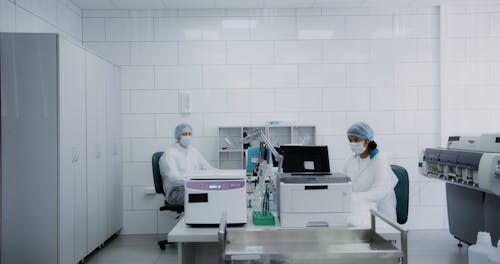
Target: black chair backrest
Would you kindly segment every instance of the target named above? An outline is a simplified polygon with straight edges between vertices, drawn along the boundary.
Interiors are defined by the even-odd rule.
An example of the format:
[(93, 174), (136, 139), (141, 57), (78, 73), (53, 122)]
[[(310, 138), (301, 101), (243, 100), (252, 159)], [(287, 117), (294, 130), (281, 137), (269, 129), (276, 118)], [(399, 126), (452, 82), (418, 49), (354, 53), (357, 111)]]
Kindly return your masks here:
[(157, 152), (153, 154), (152, 159), (152, 163), (153, 175), (156, 193), (160, 194), (164, 194), (163, 184), (162, 177), (160, 171), (159, 165), (159, 161), (164, 152)]
[(409, 198), (409, 180), (407, 171), (403, 167), (396, 165), (391, 165), (391, 169), (398, 178), (398, 182), (394, 189), (396, 197), (397, 203), (396, 207), (397, 219), (398, 224), (406, 224), (408, 216)]

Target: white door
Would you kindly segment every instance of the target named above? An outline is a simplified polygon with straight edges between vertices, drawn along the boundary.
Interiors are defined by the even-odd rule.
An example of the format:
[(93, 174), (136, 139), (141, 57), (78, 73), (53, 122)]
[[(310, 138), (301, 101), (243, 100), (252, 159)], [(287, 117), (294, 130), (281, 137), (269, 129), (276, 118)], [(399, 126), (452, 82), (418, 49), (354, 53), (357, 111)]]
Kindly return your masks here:
[(118, 230), (114, 230), (115, 214), (115, 182), (114, 178), (116, 173), (114, 165), (115, 155), (118, 151), (117, 147), (115, 144), (115, 131), (117, 131), (116, 122), (117, 117), (115, 113), (115, 109), (117, 104), (116, 102), (121, 96), (117, 95), (115, 91), (115, 77), (113, 65), (106, 65), (107, 76), (106, 95), (106, 116), (107, 120), (106, 127), (106, 144), (107, 150), (106, 156), (107, 160), (106, 167), (106, 203), (107, 211), (106, 209), (107, 217), (107, 235), (110, 236)]
[(114, 154), (114, 173), (115, 171), (114, 180), (114, 217), (113, 230), (116, 232), (122, 228), (123, 224), (122, 220), (123, 200), (122, 195), (123, 197), (122, 181), (123, 177), (122, 172), (122, 133), (121, 110), (121, 73), (120, 68), (114, 66), (114, 96), (115, 100), (114, 109), (114, 118), (115, 130), (113, 134), (114, 136), (114, 144), (116, 147)]
[(95, 55), (88, 52), (86, 54), (86, 64), (87, 118), (87, 188), (88, 250), (92, 251), (106, 240), (106, 211), (105, 182), (106, 169), (105, 164), (105, 133), (106, 114), (105, 110), (106, 82), (106, 63)]
[(78, 47), (78, 49), (82, 56), (82, 61), (81, 68), (79, 70), (79, 82), (78, 89), (74, 91), (75, 105), (75, 117), (73, 121), (74, 129), (73, 134), (75, 138), (76, 154), (74, 166), (75, 173), (74, 184), (74, 195), (75, 219), (74, 223), (75, 227), (75, 258), (76, 262), (82, 260), (89, 252), (87, 248), (87, 162), (86, 127), (87, 129), (86, 116), (86, 107), (85, 68), (85, 51)]
[(118, 232), (122, 225), (122, 206), (121, 157), (122, 157), (121, 150), (121, 102), (120, 79), (120, 71), (118, 67), (111, 67), (112, 75), (107, 92), (107, 102), (106, 106), (107, 116), (107, 133), (108, 161), (107, 165), (108, 171), (107, 177), (108, 219), (108, 231), (110, 235)]
[(0, 76), (1, 111), (0, 126), (1, 142), (0, 146), (1, 166), (1, 221), (0, 225), (1, 241), (0, 263), (57, 263), (59, 246), (59, 191), (59, 118), (58, 85), (58, 42), (56, 34), (36, 34), (32, 33), (12, 34), (0, 34)]
[(110, 236), (107, 230), (108, 215), (107, 214), (108, 207), (107, 188), (107, 166), (108, 160), (107, 156), (108, 150), (106, 140), (107, 135), (106, 128), (107, 119), (106, 106), (107, 89), (109, 85), (109, 79), (112, 75), (112, 71), (110, 71), (110, 64), (102, 59), (98, 58), (100, 73), (99, 80), (101, 85), (97, 92), (97, 139), (98, 157), (97, 162), (99, 201), (98, 207), (99, 221), (99, 226), (98, 224), (99, 231), (98, 236), (100, 245)]
[(60, 155), (59, 168), (59, 215), (60, 219), (59, 226), (59, 263), (75, 263), (82, 259), (87, 253), (86, 212), (86, 184), (85, 161), (84, 157), (85, 149), (85, 55), (82, 49), (63, 38), (59, 38), (59, 149)]

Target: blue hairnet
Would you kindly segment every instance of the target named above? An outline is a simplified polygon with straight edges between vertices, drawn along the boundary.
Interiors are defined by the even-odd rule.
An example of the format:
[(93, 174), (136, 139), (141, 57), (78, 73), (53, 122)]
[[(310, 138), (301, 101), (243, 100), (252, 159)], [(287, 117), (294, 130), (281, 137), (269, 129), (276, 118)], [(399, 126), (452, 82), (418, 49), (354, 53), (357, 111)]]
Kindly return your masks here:
[(184, 123), (180, 123), (182, 124), (177, 125), (175, 129), (174, 136), (175, 134), (175, 139), (179, 139), (180, 136), (182, 132), (188, 129), (192, 132), (193, 130), (191, 126), (191, 125)]
[(355, 136), (362, 139), (368, 140), (372, 141), (374, 137), (374, 133), (371, 127), (367, 124), (363, 122), (358, 122), (354, 124), (347, 130), (347, 136)]

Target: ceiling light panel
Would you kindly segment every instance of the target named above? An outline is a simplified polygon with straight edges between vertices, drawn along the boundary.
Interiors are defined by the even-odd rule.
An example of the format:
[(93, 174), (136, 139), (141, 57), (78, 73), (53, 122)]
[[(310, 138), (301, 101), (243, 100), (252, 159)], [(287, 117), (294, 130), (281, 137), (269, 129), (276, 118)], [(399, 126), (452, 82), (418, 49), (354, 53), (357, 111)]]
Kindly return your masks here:
[(264, 8), (264, 0), (216, 0), (216, 7), (219, 8)]
[(264, 4), (265, 8), (308, 8), (313, 6), (314, 2), (314, 0), (265, 0)]
[(116, 8), (110, 0), (71, 0), (73, 3), (82, 9), (114, 9)]
[(164, 4), (167, 8), (195, 8), (199, 9), (204, 8), (215, 8), (215, 0), (162, 0)]
[(109, 0), (119, 9), (161, 9), (165, 8), (165, 6), (162, 0)]

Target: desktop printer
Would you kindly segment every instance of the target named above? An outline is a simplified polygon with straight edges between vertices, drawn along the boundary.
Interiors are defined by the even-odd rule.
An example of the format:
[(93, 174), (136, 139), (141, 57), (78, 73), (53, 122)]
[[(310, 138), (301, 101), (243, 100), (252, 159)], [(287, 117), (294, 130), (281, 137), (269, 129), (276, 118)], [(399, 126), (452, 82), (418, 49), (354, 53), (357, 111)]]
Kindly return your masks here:
[(305, 227), (326, 226), (330, 227), (347, 225), (347, 217), (350, 215), (352, 186), (350, 179), (343, 174), (338, 173), (334, 173), (330, 176), (303, 176), (284, 174), (280, 181), (280, 221), (282, 227)]
[(247, 220), (246, 193), (246, 175), (245, 170), (202, 170), (198, 171), (194, 171), (188, 174), (185, 184), (185, 220), (186, 224), (197, 225), (204, 225), (219, 224), (223, 213), (226, 212), (226, 220), (227, 224), (245, 224)]
[(347, 226), (347, 219), (351, 211), (351, 205), (352, 183), (349, 177), (341, 173), (330, 173), (328, 150), (327, 146), (281, 146), (279, 151), (284, 156), (283, 169), (283, 174), (281, 174), (278, 187), (279, 197), (279, 214), (282, 227), (298, 228), (324, 226), (332, 227), (339, 226)]

